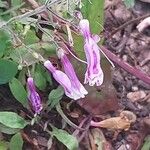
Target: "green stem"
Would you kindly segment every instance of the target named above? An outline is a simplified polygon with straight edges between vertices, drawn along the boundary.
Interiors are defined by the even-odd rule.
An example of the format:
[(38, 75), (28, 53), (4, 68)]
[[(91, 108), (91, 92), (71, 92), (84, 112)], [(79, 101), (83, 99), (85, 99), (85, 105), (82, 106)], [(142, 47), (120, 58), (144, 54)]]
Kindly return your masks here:
[(57, 111), (60, 115), (66, 122), (67, 123), (74, 128), (79, 130), (83, 130), (82, 131), (86, 129), (84, 129), (79, 127), (68, 119), (67, 116), (66, 116), (61, 108), (60, 103), (56, 105), (56, 109)]
[(7, 15), (7, 14), (12, 12), (15, 11), (20, 8), (24, 5), (25, 5), (25, 2), (23, 2), (23, 3), (12, 8), (0, 14), (0, 16)]

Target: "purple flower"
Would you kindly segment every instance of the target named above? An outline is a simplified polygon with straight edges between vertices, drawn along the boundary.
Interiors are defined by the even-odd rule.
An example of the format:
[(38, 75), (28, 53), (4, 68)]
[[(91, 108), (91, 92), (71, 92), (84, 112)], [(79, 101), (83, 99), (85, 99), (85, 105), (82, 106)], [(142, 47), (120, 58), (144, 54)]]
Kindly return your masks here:
[(66, 55), (63, 49), (60, 48), (58, 51), (58, 56), (60, 59), (63, 66), (65, 72), (69, 79), (70, 79), (72, 88), (74, 92), (75, 92), (78, 97), (78, 99), (80, 98), (84, 98), (88, 93), (84, 87), (80, 82), (76, 75), (76, 74), (72, 65)]
[(41, 99), (39, 95), (36, 91), (36, 90), (32, 76), (31, 78), (30, 76), (27, 80), (28, 95), (28, 98), (30, 101), (34, 111), (35, 111), (35, 114), (39, 114), (42, 109)]
[(48, 69), (49, 72), (51, 72), (54, 78), (64, 89), (66, 96), (67, 96), (75, 100), (79, 99), (80, 98), (81, 98), (76, 92), (73, 86), (72, 87), (72, 83), (71, 81), (66, 74), (59, 70), (56, 70), (56, 69), (49, 60), (48, 60), (44, 62), (44, 66)]
[(89, 83), (90, 86), (93, 86), (95, 83), (98, 87), (99, 86), (103, 83), (103, 79), (104, 77), (103, 72), (100, 65), (100, 49), (97, 44), (98, 43), (100, 39), (98, 35), (92, 36), (90, 32), (89, 21), (86, 19), (82, 19), (79, 24), (80, 29), (82, 36), (83, 34), (84, 40), (85, 41), (84, 48), (85, 52), (87, 61), (87, 70), (85, 74), (85, 78), (84, 83)]

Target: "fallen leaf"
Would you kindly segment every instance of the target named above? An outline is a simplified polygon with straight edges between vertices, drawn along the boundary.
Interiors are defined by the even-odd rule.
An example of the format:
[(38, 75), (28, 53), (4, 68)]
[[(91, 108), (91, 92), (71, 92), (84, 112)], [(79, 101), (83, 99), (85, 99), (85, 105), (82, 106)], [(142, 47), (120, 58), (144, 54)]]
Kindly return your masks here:
[(100, 127), (109, 129), (114, 130), (125, 130), (125, 131), (129, 129), (131, 124), (132, 123), (136, 121), (136, 117), (132, 112), (128, 111), (123, 111), (121, 112), (119, 117), (113, 117), (99, 122), (91, 121), (91, 126)]
[(81, 101), (77, 101), (78, 104), (88, 112), (94, 115), (98, 115), (106, 113), (110, 111), (115, 111), (119, 109), (119, 105), (118, 100), (115, 89), (114, 88), (112, 84), (110, 82), (109, 86), (108, 84), (102, 85), (100, 90), (96, 89), (96, 87), (89, 87), (87, 84), (85, 87), (88, 91), (88, 95), (83, 99)]
[(92, 150), (111, 150), (112, 148), (111, 144), (107, 141), (106, 140), (102, 131), (98, 128), (93, 128), (95, 129), (91, 129), (91, 134), (89, 134), (89, 136), (91, 144)]

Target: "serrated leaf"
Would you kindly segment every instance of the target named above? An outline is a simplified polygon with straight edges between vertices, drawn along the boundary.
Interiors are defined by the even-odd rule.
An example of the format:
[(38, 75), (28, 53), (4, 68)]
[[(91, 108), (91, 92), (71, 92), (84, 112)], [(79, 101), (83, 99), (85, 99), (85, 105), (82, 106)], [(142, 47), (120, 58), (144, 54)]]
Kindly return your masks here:
[(22, 150), (23, 145), (23, 141), (22, 137), (20, 133), (15, 134), (13, 137), (12, 137), (9, 145), (9, 149), (12, 150)]
[(83, 5), (83, 6), (81, 10), (83, 14), (84, 18), (89, 20), (92, 33), (96, 34), (100, 33), (103, 29), (102, 27), (104, 22), (104, 0), (94, 0), (90, 2), (90, 0), (84, 0), (82, 1)]
[(64, 94), (64, 91), (62, 87), (60, 85), (58, 88), (51, 91), (48, 97), (48, 100), (47, 105), (50, 105), (50, 108), (52, 108), (57, 105), (62, 98)]
[(123, 0), (123, 1), (127, 8), (132, 8), (134, 6), (135, 2), (135, 0)]
[(0, 150), (7, 150), (8, 148), (8, 142), (2, 141), (0, 141)]
[(56, 127), (52, 127), (53, 131), (52, 132), (53, 137), (54, 136), (62, 143), (70, 150), (77, 150), (78, 148), (78, 142), (76, 138), (77, 137), (73, 137), (75, 136), (69, 134), (69, 133), (64, 130), (55, 128)]
[(27, 125), (27, 122), (21, 117), (17, 114), (13, 112), (9, 112), (5, 111), (4, 112), (0, 112), (0, 123), (1, 123), (6, 126), (11, 128), (15, 128), (22, 129)]
[(2, 124), (0, 124), (0, 132), (7, 134), (14, 134), (18, 132), (19, 132), (20, 129), (10, 128)]
[(27, 108), (28, 104), (27, 95), (27, 93), (24, 87), (20, 81), (18, 79), (14, 78), (10, 81), (12, 82), (9, 82), (9, 86), (11, 91), (13, 95), (16, 99), (18, 101), (25, 107)]
[(8, 82), (16, 75), (18, 68), (17, 69), (17, 64), (12, 61), (1, 59), (0, 62), (0, 84), (4, 84)]

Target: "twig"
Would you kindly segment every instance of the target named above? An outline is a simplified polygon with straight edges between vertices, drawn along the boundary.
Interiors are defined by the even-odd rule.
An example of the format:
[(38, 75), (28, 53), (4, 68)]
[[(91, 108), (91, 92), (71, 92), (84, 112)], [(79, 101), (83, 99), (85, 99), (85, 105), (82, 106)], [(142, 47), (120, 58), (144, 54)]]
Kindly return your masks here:
[[(58, 21), (59, 22), (64, 24), (68, 24), (73, 31), (78, 32), (78, 28), (73, 24), (65, 19), (61, 17), (54, 12), (48, 7), (49, 6), (49, 2), (47, 6), (46, 5), (48, 11), (50, 11), (52, 13), (53, 17), (53, 19)], [(26, 2), (30, 3), (32, 8), (35, 9), (36, 9), (40, 6), (39, 5), (35, 0), (26, 0)], [(45, 11), (45, 13), (42, 13), (41, 15), (44, 19), (48, 19), (48, 15)], [(54, 2), (59, 1), (61, 0), (56, 0), (53, 2), (51, 3), (56, 3)]]
[(9, 9), (6, 11), (0, 14), (0, 16), (3, 16), (7, 14), (13, 12), (11, 11), (15, 11), (23, 6), (24, 6), (25, 3), (24, 2), (22, 3), (21, 4), (14, 7), (10, 9)]
[(47, 10), (47, 8), (53, 4), (54, 2), (50, 3), (46, 6), (44, 5), (43, 5), (39, 7), (38, 7), (31, 11), (21, 15), (17, 16), (16, 16), (12, 18), (6, 22), (3, 23), (3, 21), (0, 25), (0, 28), (2, 28), (8, 24), (16, 20), (20, 20), (20, 19), (28, 17), (39, 14)]
[(129, 21), (120, 26), (115, 30), (111, 32), (109, 37), (112, 37), (114, 34), (120, 30), (121, 30), (127, 26), (133, 23), (135, 23), (141, 20), (150, 16), (150, 14), (147, 14), (142, 16)]
[(146, 83), (150, 84), (150, 77), (146, 74), (142, 72), (138, 69), (134, 67), (131, 66), (123, 61), (110, 51), (106, 48), (104, 46), (100, 46), (101, 49), (109, 58), (110, 59), (115, 63), (125, 70), (127, 71), (138, 78)]
[(41, 7), (36, 8), (38, 9), (33, 10), (30, 12), (28, 12), (24, 14), (17, 16), (14, 17), (9, 20), (8, 21), (1, 24), (0, 23), (0, 28), (2, 28), (8, 24), (16, 20), (19, 20), (26, 17), (29, 17), (33, 15), (38, 14), (46, 10), (47, 8), (45, 6), (41, 6)]

